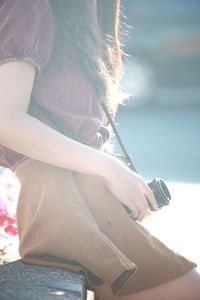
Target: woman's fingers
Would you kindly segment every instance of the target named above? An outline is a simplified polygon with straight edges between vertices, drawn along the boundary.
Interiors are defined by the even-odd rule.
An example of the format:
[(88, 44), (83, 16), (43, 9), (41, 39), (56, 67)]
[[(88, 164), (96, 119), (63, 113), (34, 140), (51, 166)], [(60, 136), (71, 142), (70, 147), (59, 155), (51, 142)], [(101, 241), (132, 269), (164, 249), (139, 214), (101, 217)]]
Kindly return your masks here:
[(133, 218), (136, 219), (141, 220), (146, 214), (148, 210), (148, 203), (145, 197), (145, 196), (141, 190), (140, 190), (134, 195), (134, 199), (131, 199), (130, 203), (129, 201), (129, 208), (131, 209)]
[(138, 210), (136, 205), (134, 208), (130, 208), (132, 213), (131, 212), (131, 217), (135, 220), (137, 220), (138, 216)]
[(145, 186), (145, 192), (144, 190), (145, 195), (148, 200), (148, 201), (153, 208), (154, 210), (158, 210), (159, 209), (157, 203), (157, 202), (154, 195), (152, 191), (146, 183)]
[(138, 208), (138, 212), (137, 219), (140, 220), (142, 219), (147, 212), (148, 208), (148, 203), (144, 195), (142, 193), (141, 196), (139, 200)]
[(104, 179), (106, 185), (110, 191), (120, 202), (128, 207), (132, 211), (132, 215), (134, 219), (141, 220), (146, 214), (149, 208), (149, 203), (155, 210), (159, 208), (158, 207), (153, 193), (142, 177), (138, 174), (132, 171), (125, 166), (116, 160), (116, 164), (113, 165), (112, 170), (111, 176)]
[(139, 176), (139, 183), (138, 188), (139, 186), (138, 194), (135, 195), (134, 203), (137, 208), (135, 212), (133, 212), (133, 215), (135, 219), (141, 220), (147, 213), (149, 209), (149, 203), (153, 208), (155, 210), (159, 209), (158, 208), (157, 202), (152, 191), (149, 187), (145, 182), (142, 177)]

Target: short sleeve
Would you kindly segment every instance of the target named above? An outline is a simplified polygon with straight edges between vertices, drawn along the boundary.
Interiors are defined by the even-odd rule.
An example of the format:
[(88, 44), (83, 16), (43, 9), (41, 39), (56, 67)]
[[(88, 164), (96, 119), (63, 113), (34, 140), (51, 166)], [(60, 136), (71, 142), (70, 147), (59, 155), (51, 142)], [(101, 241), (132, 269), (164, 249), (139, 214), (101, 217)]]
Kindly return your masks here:
[(47, 64), (50, 57), (53, 45), (54, 35), (54, 21), (51, 6), (47, 0), (0, 0), (0, 64), (15, 60), (26, 60), (31, 62), (36, 67), (36, 80), (40, 77), (43, 70)]

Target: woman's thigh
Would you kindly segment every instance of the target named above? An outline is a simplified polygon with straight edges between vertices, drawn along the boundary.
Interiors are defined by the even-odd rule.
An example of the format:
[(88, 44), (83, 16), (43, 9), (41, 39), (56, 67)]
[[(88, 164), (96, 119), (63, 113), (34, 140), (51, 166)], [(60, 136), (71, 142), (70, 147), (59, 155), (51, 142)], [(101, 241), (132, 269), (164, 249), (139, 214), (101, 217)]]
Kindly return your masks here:
[(129, 217), (120, 203), (109, 191), (101, 178), (69, 171), (41, 163), (42, 162), (33, 161), (18, 168), (17, 173), (22, 186), (18, 204), (17, 216), (20, 241), (20, 252), (22, 257), (33, 256), (40, 254), (47, 254), (80, 262), (107, 282), (112, 282), (110, 279), (114, 270), (120, 275), (126, 268), (127, 264), (137, 266), (137, 272), (123, 286), (116, 294), (120, 291), (120, 296), (135, 293), (134, 297), (140, 297), (139, 291), (145, 290), (154, 292), (160, 286), (165, 286), (165, 282), (173, 282), (172, 278), (179, 278), (196, 265), (176, 254), (156, 239), (146, 230)]

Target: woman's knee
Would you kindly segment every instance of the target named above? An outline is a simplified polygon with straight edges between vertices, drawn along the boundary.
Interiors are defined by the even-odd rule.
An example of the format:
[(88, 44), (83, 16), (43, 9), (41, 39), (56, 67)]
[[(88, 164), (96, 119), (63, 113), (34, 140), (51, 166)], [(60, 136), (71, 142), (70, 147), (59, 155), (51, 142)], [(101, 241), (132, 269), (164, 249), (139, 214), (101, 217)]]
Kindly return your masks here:
[(200, 298), (200, 275), (196, 270), (192, 270), (182, 276), (176, 278), (163, 284), (154, 287), (131, 295), (126, 296), (121, 298), (121, 300), (170, 300), (199, 300)]

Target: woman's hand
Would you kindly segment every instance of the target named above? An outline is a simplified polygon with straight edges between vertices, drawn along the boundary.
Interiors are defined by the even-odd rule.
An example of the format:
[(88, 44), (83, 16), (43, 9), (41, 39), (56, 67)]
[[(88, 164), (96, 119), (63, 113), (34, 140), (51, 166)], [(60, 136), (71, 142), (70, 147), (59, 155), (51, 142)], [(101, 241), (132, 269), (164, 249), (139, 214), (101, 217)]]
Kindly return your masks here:
[(122, 163), (116, 158), (112, 159), (109, 167), (109, 171), (105, 179), (105, 183), (108, 188), (113, 194), (120, 202), (128, 207), (132, 212), (133, 218), (140, 220), (144, 217), (148, 210), (148, 200), (154, 209), (158, 209), (157, 203), (152, 191), (141, 176), (136, 173), (132, 171)]

